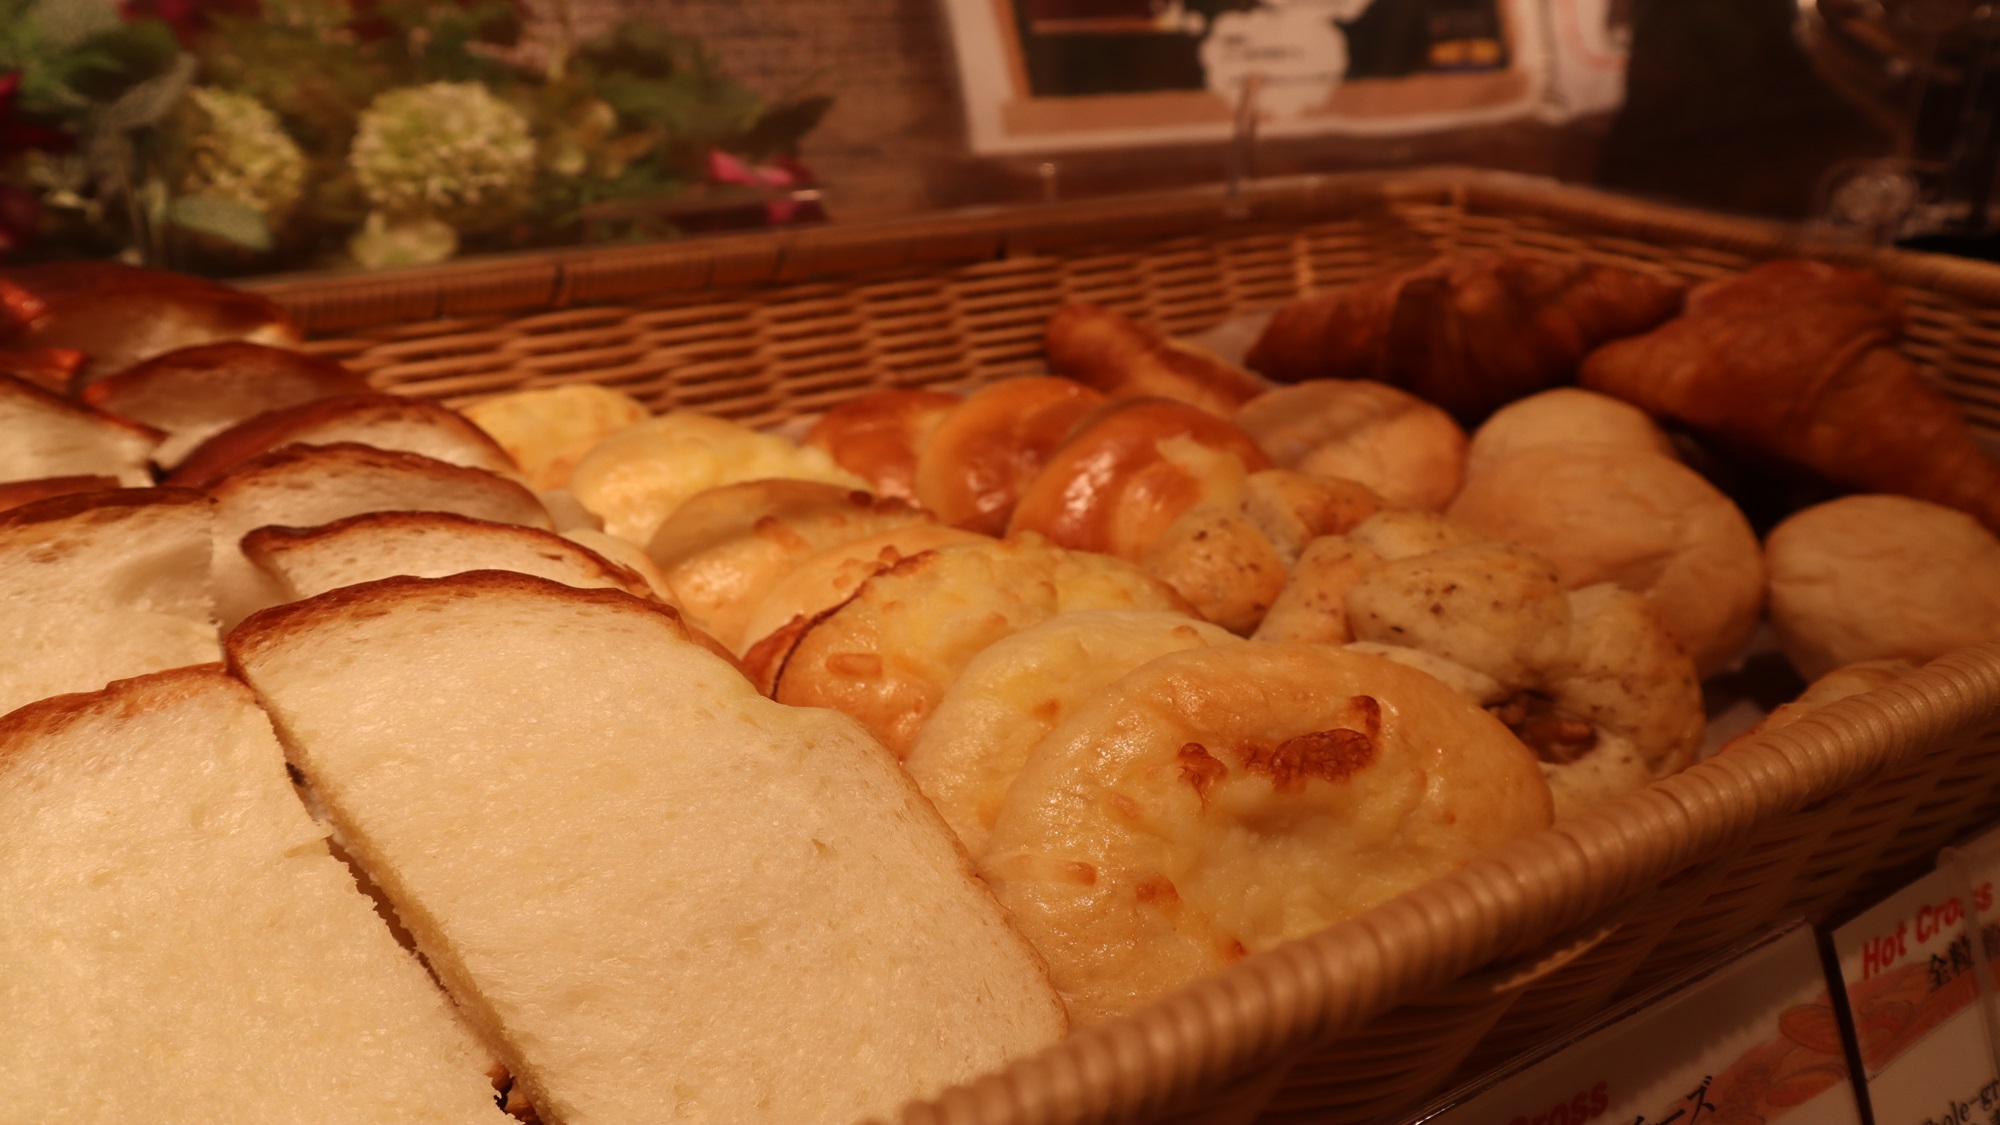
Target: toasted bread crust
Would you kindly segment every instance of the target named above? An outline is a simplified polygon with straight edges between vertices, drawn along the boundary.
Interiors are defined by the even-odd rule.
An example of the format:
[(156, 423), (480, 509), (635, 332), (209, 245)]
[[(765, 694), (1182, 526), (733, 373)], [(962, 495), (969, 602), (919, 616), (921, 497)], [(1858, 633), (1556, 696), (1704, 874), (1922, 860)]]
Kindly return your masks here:
[(178, 486), (205, 488), (214, 485), (236, 467), (264, 452), (311, 439), (311, 430), (337, 421), (416, 421), (433, 426), (479, 450), (487, 469), (512, 471), (513, 461), (494, 440), (460, 414), (432, 403), (392, 395), (370, 394), (321, 399), (259, 414), (209, 438), (189, 454), (167, 480)]
[(156, 443), (166, 436), (155, 428), (117, 416), (75, 401), (26, 380), (0, 373), (0, 398), (11, 396), (25, 399), (38, 407), (96, 425), (125, 430)]
[(525, 486), (485, 470), (458, 466), (417, 454), (381, 449), (354, 442), (341, 442), (322, 445), (293, 445), (267, 452), (242, 463), (204, 491), (222, 500), (245, 482), (270, 474), (293, 472), (314, 476), (342, 466), (411, 472), (443, 480), (492, 482), (493, 487), (516, 493), (524, 504), (540, 509), (541, 504)]
[(96, 691), (61, 694), (30, 703), (0, 716), (0, 777), (4, 777), (24, 749), (114, 705), (127, 715), (155, 709), (167, 701), (189, 697), (214, 686), (213, 682), (219, 679), (236, 691), (247, 693), (249, 688), (226, 672), (223, 664), (216, 662), (174, 668), (115, 681)]
[(86, 386), (77, 397), (89, 406), (125, 416), (124, 406), (140, 396), (161, 389), (161, 385), (198, 384), (217, 378), (234, 378), (242, 368), (282, 369), (275, 378), (300, 387), (324, 387), (322, 397), (362, 395), (373, 391), (365, 378), (334, 360), (312, 354), (248, 341), (232, 340), (193, 345), (162, 354)]
[(103, 490), (66, 493), (27, 503), (0, 513), (0, 531), (67, 519), (89, 512), (144, 507), (159, 504), (210, 504), (209, 496), (199, 491), (168, 487), (146, 488), (118, 488), (114, 486)]
[(124, 487), (115, 477), (98, 475), (76, 475), (41, 478), (0, 484), (0, 512), (52, 497), (107, 490), (116, 490)]

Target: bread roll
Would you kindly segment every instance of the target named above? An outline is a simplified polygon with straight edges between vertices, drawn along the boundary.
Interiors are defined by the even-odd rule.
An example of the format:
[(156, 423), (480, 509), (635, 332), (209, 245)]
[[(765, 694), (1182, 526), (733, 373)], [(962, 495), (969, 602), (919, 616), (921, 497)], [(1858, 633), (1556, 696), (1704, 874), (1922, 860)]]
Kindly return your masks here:
[(1315, 475), (1346, 479), (1366, 485), (1393, 506), (1442, 509), (1457, 492), (1465, 473), (1466, 434), (1446, 412), (1406, 392), (1376, 382), (1320, 379), (1271, 390), (1245, 404), (1235, 415), (1236, 424), (1254, 437), (1276, 465)]
[(804, 434), (803, 443), (825, 450), (837, 464), (868, 481), (871, 488), (880, 495), (913, 502), (918, 501), (917, 478), (920, 454), (945, 416), (962, 402), (961, 396), (924, 389), (891, 389), (872, 393), (832, 407)]
[(1609, 396), (1571, 386), (1541, 392), (1503, 406), (1475, 430), (1466, 454), (1466, 473), (1474, 476), (1488, 466), (1519, 450), (1551, 446), (1590, 446), (1648, 452), (1679, 459), (1671, 438), (1641, 409)]
[(494, 439), (517, 464), (525, 480), (538, 491), (566, 488), (576, 463), (593, 448), (620, 431), (646, 420), (651, 413), (643, 403), (625, 392), (591, 383), (572, 383), (557, 387), (534, 388), (483, 399), (462, 408), (465, 416)]
[(916, 474), (917, 499), (946, 523), (988, 535), (1000, 535), (1026, 489), (1038, 477), (1049, 457), (1082, 418), (1105, 401), (1103, 394), (1067, 378), (1023, 377), (1005, 380), (979, 390), (946, 415), (934, 428), (918, 459)]
[(1845, 497), (1801, 511), (1774, 528), (1767, 540), (1772, 620), (1784, 653), (1801, 674), (1813, 680), (1842, 665), (1890, 658), (1922, 663), (1963, 646), (2000, 637), (2000, 540), (1972, 517), (1935, 503), (1897, 496), (1870, 494)]
[(1172, 339), (1117, 312), (1086, 303), (1071, 303), (1056, 309), (1045, 326), (1045, 351), (1052, 370), (1092, 387), (1113, 398), (1150, 396), (1169, 398), (1226, 418), (1269, 386), (1263, 380), (1196, 345)]
[(980, 868), (1046, 958), (1075, 1022), (1099, 1023), (1240, 959), (1352, 916), (1550, 822), (1550, 795), (1532, 757), (1498, 722), (1430, 676), (1382, 659), (1322, 646), (1249, 643), (1171, 653), (1139, 667), (1071, 715), (1040, 743), (1014, 783), (996, 821)]
[(1754, 532), (1737, 506), (1694, 471), (1665, 456), (1610, 447), (1546, 446), (1523, 449), (1481, 467), (1448, 510), (1449, 517), (1494, 536), (1520, 543), (1552, 562), (1570, 590), (1609, 581), (1646, 596), (1705, 677), (1721, 669), (1737, 654), (1755, 627), (1764, 599), (1764, 562)]

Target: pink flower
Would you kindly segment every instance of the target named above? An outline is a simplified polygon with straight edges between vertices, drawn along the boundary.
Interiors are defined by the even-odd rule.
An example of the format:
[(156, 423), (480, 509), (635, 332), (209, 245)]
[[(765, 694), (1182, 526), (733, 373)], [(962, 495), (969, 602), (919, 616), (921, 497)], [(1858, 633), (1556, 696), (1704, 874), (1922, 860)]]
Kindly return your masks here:
[[(754, 166), (742, 159), (717, 149), (711, 149), (707, 157), (707, 175), (710, 182), (768, 189), (793, 189), (811, 186), (817, 181), (810, 171), (793, 158), (779, 157), (768, 163)], [(784, 224), (793, 220), (802, 205), (797, 200), (779, 199), (766, 203), (767, 220), (774, 225)]]

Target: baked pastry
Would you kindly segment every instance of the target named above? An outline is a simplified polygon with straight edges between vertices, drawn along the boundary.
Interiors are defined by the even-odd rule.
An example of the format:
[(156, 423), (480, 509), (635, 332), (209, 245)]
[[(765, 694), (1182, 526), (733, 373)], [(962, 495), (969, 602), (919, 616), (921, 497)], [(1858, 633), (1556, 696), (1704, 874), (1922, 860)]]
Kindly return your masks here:
[(242, 684), (210, 665), (120, 681), (101, 691), (35, 703), (0, 720), (0, 890), (11, 915), (1, 927), (0, 1066), (18, 1103), (13, 1119), (76, 1122), (200, 1121), (325, 1123), (396, 1121), (507, 1125), (485, 1072), (490, 1060), (416, 959), (402, 948), (294, 795), (271, 726)]
[(326, 446), (291, 446), (262, 455), (237, 468), (209, 491), (215, 502), (213, 565), (216, 618), (226, 630), (257, 610), (286, 601), (284, 588), (243, 556), (240, 540), (251, 531), (264, 526), (316, 527), (362, 513), (385, 511), (430, 511), (452, 513), (482, 520), (552, 530), (548, 515), (532, 493), (517, 482), (485, 471), (453, 465), (410, 453), (345, 443)]
[(987, 837), (1013, 781), (1042, 738), (1128, 672), (1172, 651), (1235, 643), (1238, 639), (1223, 629), (1169, 611), (1093, 610), (1065, 613), (997, 641), (975, 656), (948, 686), (903, 762), (916, 782), (975, 858), (984, 853)]
[(726, 484), (776, 478), (818, 481), (850, 489), (865, 488), (865, 481), (834, 464), (822, 450), (800, 446), (782, 437), (761, 433), (727, 420), (687, 411), (658, 416), (627, 428), (595, 446), (578, 461), (570, 476), (568, 492), (604, 522), (604, 531), (642, 546), (650, 544), (657, 529), (680, 505), (698, 493)]
[(1552, 446), (1594, 446), (1679, 458), (1672, 440), (1643, 410), (1605, 394), (1574, 387), (1559, 387), (1522, 398), (1499, 409), (1474, 432), (1464, 458), (1466, 475), (1475, 475), (1511, 454), (1525, 449)]
[(589, 383), (573, 383), (557, 387), (533, 388), (482, 399), (463, 408), (462, 413), (506, 451), (531, 487), (541, 491), (566, 488), (575, 464), (597, 444), (651, 416), (645, 404), (619, 390)]
[(1631, 271), (1586, 262), (1483, 252), (1446, 256), (1404, 273), (1351, 285), (1293, 303), (1277, 312), (1247, 356), (1248, 367), (1278, 382), (1295, 383), (1313, 379), (1369, 379), (1401, 387), (1474, 424), (1508, 401), (1572, 380), (1583, 357), (1603, 343), (1651, 330), (1681, 309), (1682, 285)]
[(47, 477), (15, 482), (0, 483), (0, 512), (51, 497), (122, 488), (121, 482), (116, 477), (89, 475)]
[(241, 341), (227, 341), (176, 349), (90, 384), (77, 396), (85, 404), (154, 428), (167, 435), (152, 457), (162, 468), (171, 469), (207, 438), (260, 414), (323, 399), (369, 394), (373, 390), (364, 378), (332, 360), (297, 351)]
[(164, 436), (159, 431), (85, 406), (22, 380), (0, 375), (0, 483), (70, 476), (111, 476), (124, 485), (141, 486), (153, 482), (147, 463)]
[(1186, 612), (1186, 604), (1169, 588), (1131, 564), (1098, 554), (1064, 550), (1031, 535), (1006, 540), (947, 547), (906, 558), (867, 580), (849, 601), (805, 625), (782, 656), (763, 655), (763, 666), (776, 669), (771, 694), (779, 702), (808, 707), (829, 707), (853, 716), (900, 758), (906, 753), (946, 689), (973, 658), (996, 641), (1062, 613), (1091, 609), (1132, 609)]
[(0, 663), (0, 713), (61, 693), (95, 691), (114, 680), (218, 659), (219, 650), (210, 594), (211, 504), (202, 494), (174, 489), (120, 489), (48, 498), (0, 513), (0, 638), (8, 657)]
[(0, 346), (0, 375), (7, 375), (58, 393), (66, 393), (85, 359), (83, 352), (72, 348), (35, 347), (15, 348)]
[(1245, 643), (1175, 652), (1140, 666), (1069, 717), (1038, 745), (1010, 790), (990, 835), (980, 870), (1044, 957), (1075, 1023), (1099, 1023), (1255, 952), (1310, 934), (1478, 858), (1504, 841), (1549, 824), (1550, 796), (1532, 757), (1497, 721), (1429, 676), (1377, 657), (1322, 646)]
[(1171, 525), (1195, 506), (1227, 500), (1239, 491), (1245, 474), (1274, 467), (1252, 437), (1225, 420), (1180, 402), (1151, 398), (1113, 401), (1078, 423), (1070, 439), (1060, 446), (1021, 496), (1007, 525), (1009, 535), (1032, 531), (1059, 546), (1107, 554), (1139, 562)]
[(74, 389), (160, 354), (196, 344), (238, 339), (278, 346), (298, 346), (302, 336), (288, 315), (268, 298), (188, 275), (134, 267), (111, 262), (63, 262), (0, 269), (0, 344), (14, 349), (58, 348), (75, 350), (85, 356), (75, 375)]
[(1793, 514), (1770, 533), (1765, 547), (1770, 571), (1771, 618), (1784, 654), (1802, 675), (1814, 680), (1840, 666), (1890, 658), (1923, 663), (1964, 645), (2000, 638), (2000, 538), (1965, 514), (1940, 505), (1900, 496), (1855, 494)]
[(1915, 670), (1919, 665), (1907, 660), (1888, 659), (1864, 661), (1836, 668), (1813, 680), (1799, 696), (1774, 708), (1750, 729), (1723, 746), (1726, 751), (1757, 735), (1789, 726), (1822, 707), (1837, 701), (1867, 692), (1895, 681)]
[(314, 400), (256, 415), (213, 435), (194, 448), (166, 478), (172, 486), (208, 489), (237, 467), (266, 452), (292, 445), (327, 445), (353, 443), (416, 454), (452, 464), (512, 477), (518, 475), (514, 462), (489, 436), (456, 412), (436, 404), (392, 395), (371, 394)]
[(1643, 337), (1608, 346), (1590, 357), (1580, 373), (1584, 385), (1636, 404), (1656, 416), (1676, 420), (1742, 455), (1801, 467), (1849, 489), (1904, 494), (1965, 511), (2000, 533), (2000, 465), (1981, 447), (1956, 403), (1924, 382), (1915, 365), (1895, 350), (1904, 323), (1901, 302), (1871, 271), (1789, 259), (1760, 265), (1740, 276), (1704, 285), (1690, 295), (1686, 315)]
[[(847, 718), (763, 700), (729, 666), (688, 641), (671, 609), (611, 591), (577, 590), (522, 575), (479, 572), (440, 580), (390, 579), (267, 611), (230, 634), (229, 660), (258, 693), (351, 854), (384, 890), (432, 967), (545, 1115), (572, 1125), (699, 1118), (748, 1124), (868, 1120), (1057, 1041), (1066, 1024), (1043, 967), (972, 872), (957, 843), (899, 766)], [(370, 722), (355, 722), (355, 701), (367, 701)]]
[(924, 389), (891, 389), (874, 392), (830, 408), (805, 434), (802, 443), (824, 449), (837, 464), (863, 478), (878, 495), (914, 502), (918, 500), (917, 481), (919, 455), (944, 417), (963, 401), (959, 395)]
[(1048, 363), (1054, 372), (1090, 386), (1112, 398), (1164, 396), (1226, 418), (1268, 388), (1261, 379), (1194, 345), (1167, 337), (1119, 313), (1088, 303), (1069, 303), (1057, 309), (1045, 324), (1044, 341)]
[(332, 590), (392, 576), (443, 577), (475, 570), (497, 570), (528, 574), (580, 588), (611, 588), (640, 597), (653, 597), (652, 590), (640, 575), (552, 532), (433, 511), (377, 511), (354, 516), (311, 528), (267, 526), (252, 530), (240, 540), (244, 557), (283, 587), (284, 601), (297, 601)]
[(679, 506), (653, 536), (647, 550), (667, 582), (668, 598), (689, 620), (740, 653), (764, 634), (748, 634), (749, 620), (777, 584), (819, 555), (842, 544), (910, 525), (935, 525), (934, 517), (903, 502), (874, 497), (866, 492), (814, 481), (781, 479), (738, 482), (698, 493)]
[(1235, 424), (1253, 437), (1276, 465), (1319, 476), (1346, 479), (1364, 484), (1393, 506), (1441, 510), (1457, 492), (1465, 474), (1466, 434), (1446, 412), (1406, 392), (1378, 382), (1317, 379), (1271, 390), (1245, 404), (1234, 416)]
[(1542, 446), (1522, 450), (1479, 467), (1447, 511), (1449, 516), (1489, 535), (1522, 544), (1553, 563), (1570, 590), (1609, 581), (1646, 596), (1705, 677), (1719, 671), (1739, 652), (1757, 623), (1764, 598), (1764, 562), (1754, 532), (1736, 504), (1691, 469), (1665, 456), (1613, 446)]
[(948, 524), (989, 535), (1001, 535), (1025, 490), (1037, 479), (1048, 459), (1081, 420), (1105, 401), (1103, 394), (1069, 379), (1033, 376), (1003, 380), (980, 389), (938, 421), (917, 457), (916, 492), (918, 501)]

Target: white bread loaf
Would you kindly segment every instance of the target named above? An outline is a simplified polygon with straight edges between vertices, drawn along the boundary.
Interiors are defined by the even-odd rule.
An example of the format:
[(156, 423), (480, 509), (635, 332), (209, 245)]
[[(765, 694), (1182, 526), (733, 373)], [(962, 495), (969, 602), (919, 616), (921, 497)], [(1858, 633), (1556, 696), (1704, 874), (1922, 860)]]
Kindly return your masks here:
[(240, 546), (251, 563), (282, 585), (287, 602), (313, 596), (330, 590), (393, 576), (442, 577), (474, 570), (502, 570), (533, 575), (580, 588), (612, 588), (644, 598), (653, 594), (643, 577), (572, 541), (551, 532), (439, 512), (395, 511), (366, 513), (314, 528), (261, 527), (244, 536)]
[(344, 443), (321, 447), (294, 446), (264, 454), (239, 467), (210, 490), (217, 503), (214, 543), (216, 615), (226, 629), (258, 609), (286, 600), (282, 587), (244, 557), (239, 545), (244, 534), (263, 526), (310, 527), (373, 511), (442, 511), (490, 521), (553, 530), (546, 509), (523, 485), (482, 470), (452, 465), (415, 454)]
[(211, 1124), (508, 1123), (495, 1105), (485, 1055), (416, 959), (401, 948), (295, 797), (269, 723), (242, 685), (211, 664), (122, 681), (98, 693), (50, 699), (0, 719), (0, 930), (0, 1068), (8, 1082), (0, 1122), (87, 1125), (182, 1122)]
[(59, 693), (95, 691), (113, 680), (218, 659), (220, 652), (209, 593), (211, 504), (201, 493), (166, 489), (119, 489), (50, 498), (0, 513), (0, 647), (0, 714)]
[(351, 852), (388, 895), (431, 963), (547, 1117), (569, 1125), (679, 1120), (839, 1125), (893, 1109), (1058, 1040), (1065, 1020), (1039, 959), (1014, 931), (935, 812), (885, 750), (844, 717), (766, 701), (725, 663), (691, 643), (673, 610), (612, 592), (575, 590), (521, 575), (479, 572), (440, 580), (392, 579), (265, 611), (229, 636), (230, 660), (259, 693)]
[(255, 415), (209, 437), (187, 454), (166, 482), (182, 487), (209, 488), (242, 464), (263, 453), (293, 445), (325, 445), (351, 442), (382, 449), (410, 452), (455, 465), (517, 477), (515, 463), (496, 442), (457, 412), (432, 403), (387, 394), (365, 394), (315, 400)]
[(206, 438), (259, 414), (325, 398), (368, 393), (367, 380), (333, 360), (293, 350), (244, 341), (220, 341), (168, 352), (85, 387), (78, 397), (88, 405), (162, 431), (168, 436), (154, 453), (155, 462), (170, 470)]
[(163, 436), (158, 431), (79, 404), (15, 377), (0, 374), (0, 482), (81, 475), (113, 476), (122, 484), (136, 487), (152, 483), (148, 460)]

